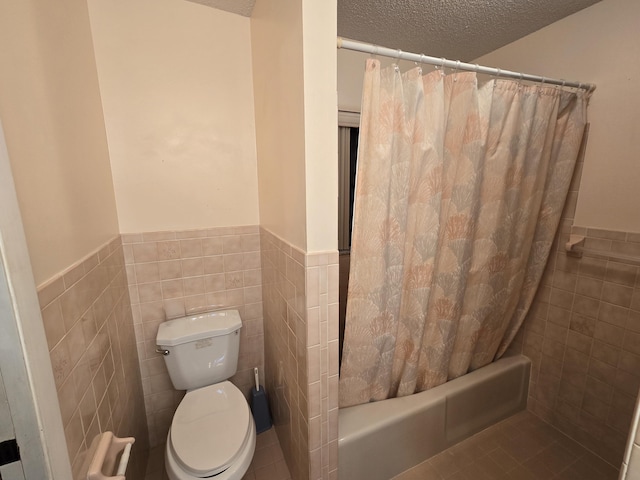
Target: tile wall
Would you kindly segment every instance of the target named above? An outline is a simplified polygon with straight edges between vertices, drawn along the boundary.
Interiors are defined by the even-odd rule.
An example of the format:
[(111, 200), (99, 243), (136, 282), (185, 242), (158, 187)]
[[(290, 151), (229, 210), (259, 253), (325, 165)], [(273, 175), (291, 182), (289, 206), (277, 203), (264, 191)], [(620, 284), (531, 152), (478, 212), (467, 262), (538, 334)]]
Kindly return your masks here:
[[(306, 255), (306, 296), (307, 318), (307, 351), (309, 414), (309, 447), (310, 463), (309, 476), (310, 480), (327, 479), (337, 479), (338, 429), (339, 317), (339, 258), (337, 251), (328, 253), (315, 253)], [(319, 392), (320, 401), (316, 401)]]
[(300, 480), (337, 478), (338, 318), (338, 252), (306, 254), (263, 228), (261, 234), (265, 331), (265, 361), (267, 389), (278, 436), (292, 477)]
[(260, 258), (260, 236), (258, 226), (242, 226), (183, 231), (150, 232), (123, 235), (124, 254), (140, 363), (151, 447), (164, 443), (174, 413), (184, 393), (173, 388), (162, 356), (155, 352), (155, 340), (159, 324), (168, 319), (201, 312), (231, 308), (239, 310), (243, 323), (241, 331), (240, 354), (237, 374), (230, 380), (248, 396), (253, 382), (253, 368), (257, 365), (263, 375), (262, 276)]
[(638, 266), (624, 261), (589, 257), (576, 258), (565, 255), (564, 246), (570, 232), (586, 236), (585, 248), (640, 257), (640, 234), (571, 227), (570, 219), (565, 222), (551, 257), (540, 289), (530, 311), (515, 347), (533, 360), (529, 405), (531, 410), (616, 467), (620, 466), (640, 383), (640, 280)]
[(38, 293), (71, 464), (75, 478), (80, 479), (82, 465), (92, 441), (101, 432), (112, 431), (119, 436), (135, 436), (136, 440), (128, 470), (128, 478), (144, 478), (148, 445), (148, 433), (144, 415), (145, 411), (131, 309), (125, 273), (125, 266), (121, 240), (118, 236), (95, 252), (77, 263), (39, 288)]
[(585, 248), (640, 257), (640, 234), (574, 227), (574, 217), (583, 166), (583, 156), (589, 131), (587, 126), (580, 156), (577, 163), (557, 234), (540, 288), (511, 350), (522, 352), (533, 360), (528, 408), (578, 442), (617, 468), (620, 466), (640, 382), (640, 281), (636, 264), (618, 260), (587, 257), (577, 258), (566, 255), (565, 245), (571, 233), (586, 236)]

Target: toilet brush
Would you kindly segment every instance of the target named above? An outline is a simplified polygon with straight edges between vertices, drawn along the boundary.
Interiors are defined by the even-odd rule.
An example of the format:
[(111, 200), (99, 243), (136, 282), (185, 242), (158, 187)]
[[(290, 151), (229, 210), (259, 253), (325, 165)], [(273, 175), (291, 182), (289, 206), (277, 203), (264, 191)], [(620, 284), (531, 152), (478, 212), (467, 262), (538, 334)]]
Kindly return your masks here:
[(272, 425), (271, 417), (269, 409), (265, 388), (260, 386), (258, 368), (254, 368), (255, 383), (255, 387), (252, 387), (251, 405), (252, 411), (256, 426), (256, 431), (258, 434), (270, 429)]

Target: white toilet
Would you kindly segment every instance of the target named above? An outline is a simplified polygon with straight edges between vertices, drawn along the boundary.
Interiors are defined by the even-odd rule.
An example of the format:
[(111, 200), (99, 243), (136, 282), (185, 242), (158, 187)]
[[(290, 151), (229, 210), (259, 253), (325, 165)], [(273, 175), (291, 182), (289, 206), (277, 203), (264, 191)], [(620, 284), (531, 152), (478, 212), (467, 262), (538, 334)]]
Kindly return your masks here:
[(240, 480), (246, 472), (251, 462), (255, 449), (256, 435), (255, 424), (245, 397), (228, 379), (236, 373), (238, 357), (241, 320), (237, 310), (227, 310), (185, 317), (165, 322), (160, 325), (156, 340), (157, 351), (163, 354), (174, 388), (188, 391), (175, 412), (168, 435), (165, 456), (166, 469), (171, 480), (189, 480), (212, 477), (218, 480)]

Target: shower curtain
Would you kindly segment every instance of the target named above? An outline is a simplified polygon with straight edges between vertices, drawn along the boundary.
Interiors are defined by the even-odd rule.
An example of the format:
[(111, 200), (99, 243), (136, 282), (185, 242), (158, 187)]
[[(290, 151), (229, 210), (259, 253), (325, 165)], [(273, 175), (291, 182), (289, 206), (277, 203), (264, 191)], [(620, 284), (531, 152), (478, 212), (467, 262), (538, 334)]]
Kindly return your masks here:
[(363, 94), (347, 312), (339, 391), (341, 407), (415, 393), (438, 385), (492, 362), (505, 352), (526, 315), (543, 274), (567, 194), (585, 126), (587, 95), (552, 87), (523, 85), (510, 80), (491, 80), (479, 88), (475, 73), (454, 73), (446, 76), (438, 70), (423, 76), (419, 67), (402, 74), (396, 66), (382, 69), (377, 59), (367, 60)]

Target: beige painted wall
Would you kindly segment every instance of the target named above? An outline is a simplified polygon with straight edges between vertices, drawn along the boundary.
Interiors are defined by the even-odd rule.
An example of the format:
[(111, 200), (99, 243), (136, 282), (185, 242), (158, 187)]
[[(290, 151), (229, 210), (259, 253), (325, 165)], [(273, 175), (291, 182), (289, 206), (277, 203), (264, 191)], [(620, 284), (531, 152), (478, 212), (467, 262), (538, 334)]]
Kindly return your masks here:
[(258, 207), (250, 32), (250, 19), (183, 0), (88, 0), (112, 167), (121, 233), (187, 229), (254, 224), (258, 223)]
[(597, 88), (590, 102), (589, 119), (591, 126), (575, 218), (575, 225), (640, 233), (640, 161), (640, 147), (637, 142), (640, 137), (640, 96), (636, 88), (640, 80), (640, 63), (638, 59), (638, 27), (640, 23), (640, 3), (636, 0), (605, 0), (477, 60), (480, 63), (556, 77), (596, 83)]
[(257, 0), (251, 17), (251, 34), (257, 146), (260, 214), (260, 225), (301, 249), (306, 251), (306, 220), (304, 91), (302, 13), (302, 0)]
[[(364, 74), (365, 63), (367, 58), (372, 56), (369, 54), (342, 49), (337, 49), (337, 77), (338, 105), (340, 110), (352, 112), (360, 112), (361, 108), (362, 87)], [(400, 61), (398, 64), (403, 72), (415, 67), (414, 62)], [(391, 65), (396, 60), (385, 57), (377, 56), (383, 66)], [(429, 67), (424, 68), (425, 72)]]
[(301, 0), (294, 2), (282, 0), (262, 1), (258, 0), (254, 8), (251, 23), (260, 205), (260, 223), (265, 228), (304, 251), (337, 250), (337, 135), (335, 43), (337, 19), (337, 5), (335, 0), (320, 2)]
[(54, 3), (41, 0), (7, 0), (0, 3), (0, 110), (36, 283), (40, 284), (78, 260), (118, 233), (116, 210), (87, 7), (85, 1), (63, 0)]
[(307, 244), (307, 252), (337, 250), (337, 211), (338, 183), (337, 148), (336, 47), (337, 23), (337, 0), (303, 0), (304, 103), (305, 133)]

